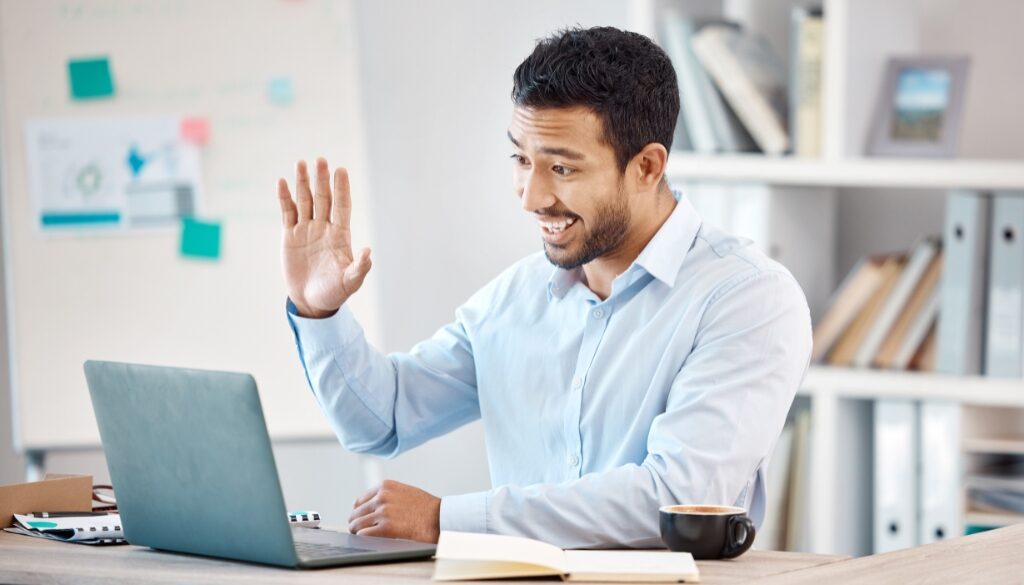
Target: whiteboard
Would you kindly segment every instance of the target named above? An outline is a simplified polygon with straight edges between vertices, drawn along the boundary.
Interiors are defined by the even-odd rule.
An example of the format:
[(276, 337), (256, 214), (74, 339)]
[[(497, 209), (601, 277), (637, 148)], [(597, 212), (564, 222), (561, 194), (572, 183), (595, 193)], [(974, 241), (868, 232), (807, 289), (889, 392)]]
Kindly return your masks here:
[[(99, 439), (82, 369), (85, 359), (102, 359), (253, 373), (258, 383), (269, 430), (274, 438), (326, 437), (332, 434), (308, 389), (285, 313), (286, 293), (280, 267), (281, 226), (275, 182), (281, 175), (293, 183), (294, 161), (324, 155), (331, 164), (350, 167), (354, 192), (353, 242), (371, 244), (370, 187), (367, 180), (353, 9), (351, 1), (142, 0), (46, 1), (0, 0), (0, 92), (3, 162), (2, 206), (14, 441), (19, 451), (98, 446)], [(182, 258), (177, 229), (110, 235), (80, 233), (55, 238), (40, 232), (28, 192), (25, 127), (29, 119), (98, 118), (169, 115), (206, 116), (211, 132), (201, 154), (202, 218), (223, 222), (219, 261)], [(108, 56), (117, 94), (111, 99), (71, 100), (67, 68), (68, 59)], [(379, 344), (376, 295), (371, 277), (351, 303), (371, 342)], [(290, 104), (271, 101), (267, 92), (270, 79), (290, 78), (295, 98)]]

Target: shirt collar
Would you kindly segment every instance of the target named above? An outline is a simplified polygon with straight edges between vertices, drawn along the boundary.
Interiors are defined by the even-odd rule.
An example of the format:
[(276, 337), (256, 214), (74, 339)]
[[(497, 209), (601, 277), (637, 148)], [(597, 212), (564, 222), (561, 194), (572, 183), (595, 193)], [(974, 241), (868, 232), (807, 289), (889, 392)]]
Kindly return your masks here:
[[(673, 194), (677, 200), (675, 208), (634, 262), (634, 266), (639, 266), (654, 277), (670, 287), (674, 286), (678, 273), (687, 254), (693, 243), (702, 224), (702, 218), (681, 192), (674, 191)], [(554, 298), (562, 298), (575, 283), (582, 280), (582, 267), (569, 270), (556, 267), (548, 282), (548, 298), (549, 302)]]
[(675, 190), (673, 193), (677, 200), (676, 207), (634, 262), (653, 276), (670, 287), (674, 285), (682, 264), (702, 225), (703, 221), (699, 214), (682, 193)]

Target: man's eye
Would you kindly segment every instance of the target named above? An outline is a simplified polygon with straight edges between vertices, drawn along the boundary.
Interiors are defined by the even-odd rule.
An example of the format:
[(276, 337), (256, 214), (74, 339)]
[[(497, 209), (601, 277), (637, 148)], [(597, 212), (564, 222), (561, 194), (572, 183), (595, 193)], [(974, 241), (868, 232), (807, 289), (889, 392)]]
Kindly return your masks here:
[(514, 160), (516, 163), (520, 165), (524, 165), (524, 166), (528, 164), (525, 158), (525, 157), (522, 156), (518, 154), (512, 154), (510, 158)]
[(571, 174), (576, 171), (572, 169), (567, 168), (561, 165), (555, 165), (552, 167), (552, 171), (559, 175), (563, 176), (567, 176)]

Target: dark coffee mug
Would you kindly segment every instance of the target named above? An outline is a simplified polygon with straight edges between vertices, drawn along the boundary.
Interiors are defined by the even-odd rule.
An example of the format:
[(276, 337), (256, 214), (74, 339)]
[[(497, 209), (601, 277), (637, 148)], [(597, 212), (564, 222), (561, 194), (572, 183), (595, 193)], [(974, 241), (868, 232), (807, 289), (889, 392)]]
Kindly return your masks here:
[(695, 559), (712, 559), (735, 558), (747, 551), (753, 543), (755, 536), (755, 527), (743, 508), (730, 506), (708, 505), (672, 505), (659, 508), (661, 539), (671, 551), (690, 552)]

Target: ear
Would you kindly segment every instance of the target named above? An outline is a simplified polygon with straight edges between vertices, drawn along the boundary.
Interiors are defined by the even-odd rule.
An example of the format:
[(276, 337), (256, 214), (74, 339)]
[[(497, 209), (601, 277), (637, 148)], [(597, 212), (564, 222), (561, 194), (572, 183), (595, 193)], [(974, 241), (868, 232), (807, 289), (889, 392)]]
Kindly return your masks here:
[(664, 175), (667, 166), (668, 152), (661, 143), (649, 143), (634, 156), (629, 165), (631, 173), (635, 180), (638, 191), (653, 191), (657, 189)]

